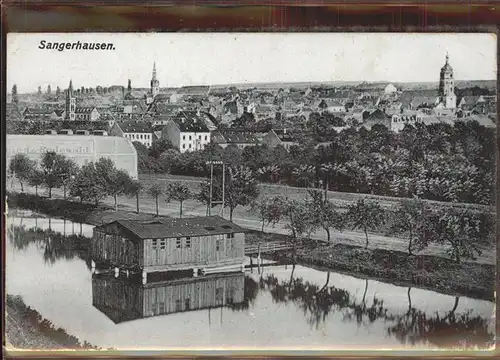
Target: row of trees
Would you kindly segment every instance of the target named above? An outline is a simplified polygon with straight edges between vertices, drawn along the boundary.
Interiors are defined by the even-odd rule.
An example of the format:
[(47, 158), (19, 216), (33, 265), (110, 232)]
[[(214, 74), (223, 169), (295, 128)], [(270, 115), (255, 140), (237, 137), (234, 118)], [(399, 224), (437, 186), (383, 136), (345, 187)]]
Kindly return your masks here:
[[(341, 207), (330, 201), (325, 200), (321, 191), (310, 190), (307, 198), (303, 201), (288, 199), (282, 196), (260, 197), (256, 184), (248, 172), (243, 170), (235, 171), (231, 167), (226, 180), (224, 204), (229, 209), (231, 222), (234, 209), (238, 206), (250, 206), (250, 211), (260, 219), (262, 235), (266, 226), (273, 226), (282, 222), (295, 241), (304, 238), (310, 238), (313, 233), (320, 230), (324, 230), (329, 243), (334, 231), (353, 230), (361, 231), (365, 236), (365, 249), (369, 244), (369, 233), (381, 233), (406, 239), (408, 243), (408, 254), (412, 255), (426, 248), (431, 244), (441, 244), (445, 246), (450, 257), (458, 263), (465, 259), (474, 259), (482, 253), (482, 249), (494, 242), (494, 228), (495, 220), (492, 213), (471, 210), (465, 207), (433, 207), (420, 199), (401, 200), (393, 209), (385, 209), (379, 203), (362, 199), (345, 207)], [(206, 205), (208, 210), (210, 203), (210, 181), (203, 181), (199, 193), (191, 191), (188, 186), (182, 183), (170, 183), (166, 189), (155, 183), (148, 191), (151, 196), (156, 199), (156, 210), (158, 215), (158, 198), (163, 194), (167, 202), (176, 201), (180, 202), (180, 216), (183, 212), (182, 206), (185, 201), (191, 199), (197, 200)], [(221, 176), (215, 176), (212, 187), (212, 206), (222, 199)]]
[(365, 249), (369, 244), (369, 232), (383, 232), (388, 235), (392, 235), (407, 239), (408, 243), (408, 254), (411, 255), (426, 248), (431, 244), (440, 244), (445, 245), (449, 256), (458, 263), (463, 259), (475, 259), (477, 255), (481, 255), (483, 246), (491, 245), (494, 240), (494, 219), (493, 214), (474, 211), (464, 208), (433, 208), (420, 199), (412, 199), (400, 201), (394, 209), (384, 209), (376, 202), (362, 199), (345, 207), (336, 206), (333, 202), (325, 200), (320, 192), (312, 190), (305, 201), (289, 200), (280, 196), (268, 198), (262, 198), (252, 203), (252, 211), (259, 216), (262, 226), (262, 233), (265, 225), (272, 226), (283, 220), (295, 240), (304, 237), (309, 238), (314, 231), (324, 230), (330, 243), (332, 231), (342, 231), (346, 229), (359, 230), (365, 234)]
[(34, 187), (36, 195), (38, 195), (38, 188), (43, 186), (47, 189), (49, 198), (52, 197), (52, 190), (56, 188), (62, 188), (65, 200), (69, 189), (70, 196), (79, 198), (81, 202), (91, 202), (98, 206), (100, 201), (109, 196), (114, 198), (115, 211), (117, 207), (117, 197), (121, 195), (135, 195), (137, 199), (137, 205), (141, 184), (136, 180), (131, 179), (127, 172), (117, 169), (112, 161), (107, 158), (101, 158), (96, 162), (92, 162), (80, 167), (71, 159), (54, 152), (45, 152), (40, 162), (29, 159), (25, 154), (17, 154), (10, 160), (9, 171), (13, 176), (12, 181), (17, 178), (20, 184), (22, 193), (24, 190), (24, 185), (28, 184)]
[[(155, 199), (157, 216), (159, 212), (159, 200), (162, 195), (167, 202), (178, 201), (180, 206), (179, 214), (182, 218), (184, 202), (191, 199), (199, 201), (207, 206), (207, 214), (210, 205), (215, 206), (224, 201), (224, 206), (229, 209), (231, 222), (234, 210), (239, 206), (249, 206), (251, 212), (257, 215), (261, 222), (263, 233), (265, 225), (272, 226), (282, 222), (288, 230), (293, 239), (310, 238), (315, 231), (324, 230), (330, 242), (332, 231), (341, 231), (345, 229), (357, 229), (365, 234), (365, 248), (369, 243), (369, 232), (383, 232), (408, 239), (408, 251), (410, 255), (434, 243), (446, 244), (450, 257), (459, 262), (463, 259), (473, 258), (481, 252), (481, 246), (491, 241), (494, 228), (493, 214), (470, 209), (466, 207), (457, 207), (435, 208), (418, 199), (404, 200), (394, 209), (384, 209), (376, 202), (362, 199), (345, 207), (340, 207), (324, 198), (321, 191), (311, 189), (305, 201), (288, 199), (281, 196), (267, 197), (260, 197), (256, 181), (249, 170), (243, 167), (227, 166), (224, 180), (220, 170), (214, 173), (213, 181), (205, 180), (198, 191), (191, 190), (187, 183), (173, 182), (164, 187), (156, 183), (144, 190)], [(139, 212), (139, 195), (142, 189), (141, 183), (131, 179), (126, 172), (116, 169), (111, 159), (102, 158), (79, 168), (72, 160), (53, 152), (48, 152), (43, 155), (40, 164), (19, 153), (11, 159), (9, 170), (20, 182), (22, 192), (25, 183), (33, 185), (37, 194), (40, 186), (46, 187), (51, 198), (53, 188), (62, 188), (65, 198), (68, 189), (71, 196), (79, 198), (81, 202), (90, 202), (96, 205), (102, 200), (109, 196), (114, 198), (115, 211), (117, 207), (117, 198), (122, 195), (135, 196), (137, 201), (137, 212)]]
[[(349, 128), (337, 134), (335, 131), (324, 133), (321, 138), (303, 134), (295, 134), (296, 144), (287, 151), (282, 147), (253, 146), (242, 149), (232, 146), (223, 149), (215, 145), (208, 146), (202, 151), (183, 153), (170, 149), (154, 157), (148, 156), (147, 152), (139, 151), (139, 171), (145, 173), (168, 173), (176, 175), (209, 176), (208, 160), (221, 160), (233, 166), (245, 165), (258, 181), (304, 187), (328, 188), (333, 191), (365, 193), (386, 196), (411, 198), (415, 196), (431, 200), (492, 205), (494, 201), (495, 167), (495, 130), (479, 125), (476, 121), (456, 122), (454, 126), (442, 124), (407, 126), (399, 133), (392, 132), (383, 125), (375, 125), (370, 130)], [(328, 144), (318, 145), (321, 140)]]
[[(96, 94), (101, 95), (109, 93), (115, 90), (116, 87), (106, 87), (98, 86), (95, 88), (89, 87), (87, 88), (83, 86), (74, 91), (79, 94)], [(11, 94), (12, 96), (13, 102), (18, 102), (18, 93), (17, 84), (14, 84), (12, 88)], [(46, 88), (45, 92), (48, 96), (52, 94), (52, 88), (50, 84)], [(62, 93), (61, 89), (58, 85), (55, 91), (55, 95), (58, 96)], [(38, 96), (43, 94), (42, 86), (38, 86), (37, 92)], [(127, 90), (130, 92), (132, 88), (131, 87), (131, 82), (129, 78)], [(120, 87), (123, 89), (126, 89), (124, 87)]]

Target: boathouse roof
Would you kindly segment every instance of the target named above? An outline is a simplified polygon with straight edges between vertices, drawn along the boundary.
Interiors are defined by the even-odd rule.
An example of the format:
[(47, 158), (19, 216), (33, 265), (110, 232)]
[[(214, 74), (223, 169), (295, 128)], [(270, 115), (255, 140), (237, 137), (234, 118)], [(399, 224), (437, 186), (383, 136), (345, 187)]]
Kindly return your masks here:
[(109, 225), (114, 224), (121, 226), (133, 234), (139, 239), (166, 238), (173, 238), (191, 236), (203, 236), (233, 233), (240, 233), (245, 232), (245, 229), (219, 216), (209, 216), (207, 217), (177, 218), (158, 218), (151, 220), (117, 220), (110, 223), (98, 226), (94, 229), (106, 232)]

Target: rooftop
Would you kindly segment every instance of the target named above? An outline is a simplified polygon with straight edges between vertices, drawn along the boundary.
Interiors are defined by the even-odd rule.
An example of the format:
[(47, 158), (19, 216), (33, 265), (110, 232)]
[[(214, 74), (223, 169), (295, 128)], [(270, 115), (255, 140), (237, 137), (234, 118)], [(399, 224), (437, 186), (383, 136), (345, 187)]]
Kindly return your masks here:
[[(138, 239), (167, 238), (173, 238), (191, 236), (202, 236), (233, 233), (244, 233), (245, 229), (219, 216), (210, 216), (208, 217), (176, 218), (159, 218), (152, 220), (143, 221), (131, 220), (119, 220), (112, 222), (120, 225), (135, 235)], [(96, 227), (96, 229), (100, 229), (110, 224), (107, 224)]]
[(76, 107), (75, 112), (75, 113), (80, 114), (87, 114), (91, 113), (94, 109), (97, 109), (94, 107)]
[(173, 119), (181, 132), (210, 132), (203, 118), (195, 112), (184, 111), (180, 111)]
[(146, 122), (142, 121), (118, 121), (120, 122), (116, 122), (116, 123), (124, 133), (150, 133), (152, 130), (150, 124)]
[(225, 131), (221, 133), (223, 137), (227, 143), (242, 144), (258, 144), (259, 142), (258, 138), (254, 134), (249, 132), (233, 131)]

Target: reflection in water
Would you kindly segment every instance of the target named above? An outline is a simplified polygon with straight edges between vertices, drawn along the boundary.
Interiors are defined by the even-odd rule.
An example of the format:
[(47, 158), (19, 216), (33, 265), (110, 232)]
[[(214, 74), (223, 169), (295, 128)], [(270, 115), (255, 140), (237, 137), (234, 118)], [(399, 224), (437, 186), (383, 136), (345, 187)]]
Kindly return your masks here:
[[(389, 337), (400, 343), (414, 346), (459, 347), (488, 347), (494, 340), (493, 333), (489, 329), (491, 317), (480, 302), (467, 298), (455, 298), (455, 303), (437, 313), (424, 308), (439, 309), (439, 306), (428, 306), (437, 294), (429, 291), (407, 289), (366, 280), (362, 281), (332, 272), (322, 272), (299, 266), (283, 271), (284, 267), (264, 267), (256, 274), (231, 274), (182, 279), (162, 278), (144, 285), (135, 276), (114, 278), (113, 274), (90, 274), (90, 263), (88, 259), (88, 246), (92, 227), (60, 220), (9, 218), (9, 247), (20, 255), (9, 264), (15, 269), (8, 275), (11, 283), (30, 276), (30, 264), (38, 262), (32, 256), (43, 259), (39, 274), (45, 280), (30, 287), (18, 286), (14, 293), (24, 294), (29, 298), (29, 305), (39, 309), (48, 303), (58, 304), (58, 308), (75, 305), (73, 322), (64, 322), (69, 314), (49, 314), (47, 318), (83, 339), (91, 339), (95, 331), (93, 325), (103, 319), (100, 325), (108, 336), (109, 346), (122, 336), (125, 343), (131, 341), (128, 334), (120, 333), (128, 328), (124, 324), (119, 332), (105, 317), (117, 323), (148, 317), (179, 312), (190, 312), (199, 309), (208, 309), (208, 322), (220, 319), (209, 309), (220, 308), (221, 324), (223, 307), (233, 310), (225, 313), (224, 319), (229, 318), (219, 330), (212, 326), (214, 337), (218, 330), (221, 339), (234, 333), (233, 324), (243, 324), (246, 330), (269, 328), (277, 333), (266, 333), (267, 339), (258, 338), (258, 330), (245, 338), (257, 346), (271, 339), (277, 342), (288, 332), (328, 345), (339, 327), (347, 334), (354, 324), (354, 331), (364, 330), (364, 338), (360, 335), (359, 344), (363, 344), (369, 337), (383, 341)], [(273, 320), (283, 315), (293, 320), (293, 324), (301, 324), (303, 317), (309, 323), (288, 329), (275, 328)], [(174, 339), (197, 342), (196, 338), (185, 337), (173, 331), (169, 340), (162, 339), (162, 344), (173, 344)], [(146, 325), (133, 322), (132, 327), (141, 328), (146, 342), (150, 326), (156, 322), (152, 319)], [(391, 298), (402, 293), (405, 303), (403, 308), (391, 305)], [(483, 307), (483, 311), (463, 311), (458, 308), (467, 301), (473, 309), (478, 305)], [(168, 317), (175, 323), (187, 318), (196, 320), (199, 315), (192, 312), (181, 318)], [(367, 295), (374, 286), (382, 287), (379, 298)], [(82, 271), (80, 258), (86, 262), (89, 272)], [(91, 325), (83, 326), (80, 317), (89, 319)], [(422, 300), (415, 299), (424, 292)], [(100, 338), (90, 341), (99, 344)], [(52, 293), (47, 288), (59, 289)], [(74, 299), (81, 296), (81, 303)], [(336, 281), (344, 281), (340, 287)], [(318, 330), (301, 329), (310, 327)]]
[[(258, 288), (252, 279), (246, 280), (243, 273), (226, 274), (212, 275), (200, 277), (187, 277), (149, 283), (143, 285), (138, 278), (132, 277), (128, 279), (124, 277), (116, 278), (108, 274), (93, 274), (92, 279), (92, 298), (93, 306), (102, 312), (115, 323), (119, 323), (147, 317), (205, 309), (228, 307), (238, 310), (247, 308), (256, 295), (255, 291), (244, 293), (245, 282), (249, 289)], [(248, 283), (253, 281), (254, 285)], [(249, 299), (244, 297), (250, 295)]]
[(46, 263), (51, 265), (60, 259), (70, 260), (76, 257), (78, 257), (90, 264), (88, 260), (88, 249), (90, 245), (91, 239), (78, 234), (65, 235), (52, 230), (49, 224), (49, 229), (33, 228), (28, 229), (22, 224), (19, 226), (11, 224), (9, 227), (9, 238), (11, 243), (18, 250), (24, 250), (32, 243), (36, 244), (39, 249), (43, 250), (43, 257)]
[(408, 288), (408, 310), (405, 314), (393, 317), (395, 324), (387, 329), (388, 334), (396, 337), (401, 343), (414, 345), (422, 342), (431, 344), (440, 347), (453, 348), (457, 347), (464, 348), (485, 348), (493, 345), (494, 335), (488, 331), (488, 321), (480, 316), (472, 316), (472, 311), (469, 310), (461, 314), (455, 314), (459, 301), (459, 297), (455, 297), (454, 307), (444, 316), (440, 316), (437, 312), (434, 316), (429, 316), (424, 312), (418, 310), (412, 307), (410, 292), (412, 288)]
[(298, 278), (280, 282), (273, 274), (260, 279), (260, 289), (267, 289), (275, 302), (280, 303), (294, 302), (302, 309), (310, 324), (318, 328), (319, 324), (326, 321), (329, 315), (337, 311), (342, 313), (344, 321), (356, 321), (358, 325), (365, 325), (380, 320), (387, 322), (389, 326), (387, 330), (388, 334), (397, 338), (401, 343), (415, 345), (423, 343), (445, 348), (486, 348), (492, 345), (494, 338), (494, 334), (488, 331), (488, 320), (477, 315), (471, 317), (471, 309), (461, 314), (455, 314), (460, 297), (456, 297), (454, 305), (447, 315), (441, 316), (437, 313), (433, 315), (427, 314), (412, 307), (410, 289), (408, 290), (409, 310), (404, 314), (391, 314), (384, 306), (383, 301), (374, 297), (370, 305), (367, 304), (366, 297), (368, 286), (368, 280), (365, 280), (365, 289), (361, 302), (357, 303), (354, 297), (345, 290), (329, 285), (330, 273), (327, 272), (325, 284), (321, 287)]

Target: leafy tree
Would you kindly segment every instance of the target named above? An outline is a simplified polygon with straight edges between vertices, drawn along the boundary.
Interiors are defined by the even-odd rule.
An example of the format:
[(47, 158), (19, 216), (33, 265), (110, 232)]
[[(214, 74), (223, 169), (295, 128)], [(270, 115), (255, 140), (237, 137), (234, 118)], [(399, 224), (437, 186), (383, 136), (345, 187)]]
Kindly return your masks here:
[(450, 245), (447, 251), (451, 258), (458, 263), (463, 259), (476, 259), (476, 255), (482, 255), (481, 245), (485, 245), (485, 241), (484, 234), (482, 230), (481, 217), (477, 214), (466, 208), (448, 208), (446, 209), (439, 209), (427, 218), (431, 225), (430, 237), (433, 242)]
[(264, 225), (274, 225), (279, 222), (282, 215), (282, 210), (285, 203), (285, 199), (280, 196), (276, 196), (272, 198), (264, 197), (254, 200), (251, 204), (251, 211), (259, 216), (262, 225), (261, 230), (261, 236), (263, 236), (264, 230)]
[(58, 188), (64, 184), (64, 179), (67, 179), (66, 176), (71, 176), (70, 162), (62, 155), (58, 154), (53, 151), (48, 151), (42, 156), (41, 167), (43, 174), (44, 184), (47, 188), (49, 192), (49, 198), (51, 198), (53, 188)]
[(12, 88), (12, 102), (16, 104), (18, 103), (18, 93), (17, 86), (15, 83)]
[(300, 237), (305, 234), (310, 234), (314, 229), (314, 223), (311, 219), (310, 214), (307, 208), (304, 203), (296, 200), (287, 200), (284, 207), (283, 214), (287, 221), (286, 228), (289, 229), (295, 241)]
[(35, 195), (38, 196), (38, 187), (42, 186), (44, 182), (44, 176), (43, 172), (40, 169), (36, 168), (31, 172), (29, 180), (30, 187), (31, 186), (35, 187)]
[(174, 147), (170, 141), (170, 140), (161, 138), (153, 144), (153, 148), (149, 151), (148, 156), (158, 159), (165, 151), (172, 149), (174, 149)]
[(393, 214), (393, 222), (389, 233), (398, 234), (407, 233), (409, 242), (408, 245), (408, 254), (412, 255), (414, 250), (421, 250), (428, 245), (428, 240), (426, 235), (427, 225), (426, 219), (427, 211), (425, 204), (422, 200), (416, 199), (412, 200), (402, 200)]
[(128, 79), (128, 83), (127, 90), (129, 94), (130, 94), (132, 90), (131, 83), (131, 79)]
[(127, 172), (123, 170), (119, 170), (115, 169), (111, 175), (111, 182), (108, 187), (109, 191), (109, 195), (113, 196), (114, 202), (114, 207), (116, 212), (118, 207), (117, 202), (117, 196), (125, 194), (130, 190), (130, 184), (132, 180)]
[(361, 229), (365, 233), (366, 241), (365, 248), (369, 247), (368, 246), (368, 231), (376, 229), (385, 223), (385, 219), (383, 209), (379, 204), (361, 199), (354, 204), (348, 205), (347, 218), (351, 224), (353, 229)]
[(36, 162), (30, 159), (24, 154), (16, 154), (10, 161), (9, 169), (10, 173), (14, 175), (18, 180), (21, 186), (21, 191), (24, 192), (23, 183), (30, 180), (32, 174), (36, 166)]
[(180, 218), (183, 214), (183, 204), (185, 200), (192, 199), (193, 195), (187, 185), (180, 182), (175, 182), (169, 184), (166, 191), (166, 201), (169, 202), (173, 200), (180, 202)]
[(236, 170), (230, 167), (228, 169), (229, 174), (226, 178), (224, 193), (224, 205), (229, 207), (230, 213), (230, 221), (232, 221), (234, 209), (238, 206), (247, 206), (258, 197), (259, 194), (256, 181), (251, 172), (242, 168)]
[(114, 182), (115, 180), (114, 176), (117, 170), (114, 163), (111, 159), (107, 158), (100, 158), (95, 164), (95, 168), (97, 172), (98, 176), (98, 180), (101, 187), (105, 190), (107, 195), (111, 195), (116, 189)]
[(61, 90), (59, 86), (57, 86), (56, 89), (56, 96), (59, 97), (61, 93)]
[(70, 183), (70, 195), (74, 197), (79, 197), (81, 202), (90, 201), (98, 206), (100, 200), (101, 200), (107, 196), (107, 190), (100, 178), (100, 175), (97, 170), (94, 161), (82, 166), (75, 179)]
[(47, 87), (47, 94), (50, 95), (51, 93), (51, 87), (50, 83)]
[(310, 216), (312, 222), (311, 226), (315, 228), (319, 227), (325, 230), (328, 242), (331, 242), (331, 228), (335, 229), (339, 231), (343, 230), (345, 223), (344, 216), (338, 211), (333, 203), (324, 199), (321, 192), (316, 190), (308, 190), (309, 197), (306, 201), (306, 208)]
[(42, 94), (42, 90), (41, 86), (38, 86), (38, 95), (41, 95)]
[(136, 212), (138, 215), (140, 211), (139, 206), (139, 196), (143, 188), (143, 187), (140, 181), (136, 180), (131, 180), (128, 184), (127, 191), (126, 189), (126, 194), (129, 196), (135, 196), (136, 198)]
[(57, 172), (60, 178), (60, 182), (63, 187), (64, 200), (66, 198), (66, 191), (72, 180), (74, 180), (78, 172), (78, 165), (71, 159), (62, 156), (58, 158), (56, 166), (58, 166)]
[(163, 194), (163, 190), (162, 187), (158, 184), (156, 183), (152, 185), (148, 190), (149, 195), (153, 197), (155, 199), (156, 203), (156, 216), (159, 216), (159, 209), (158, 198)]
[[(204, 180), (200, 185), (200, 190), (195, 196), (196, 200), (206, 205), (207, 209), (207, 217), (209, 213), (210, 201), (210, 180)], [(216, 206), (217, 202), (221, 201), (222, 197), (222, 187), (221, 182), (219, 177), (214, 176), (212, 187), (212, 208)]]

